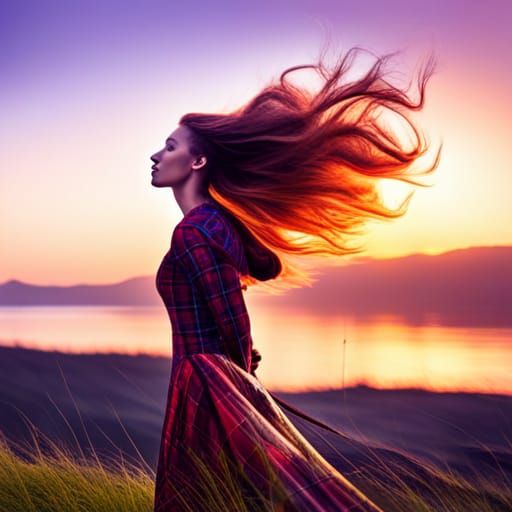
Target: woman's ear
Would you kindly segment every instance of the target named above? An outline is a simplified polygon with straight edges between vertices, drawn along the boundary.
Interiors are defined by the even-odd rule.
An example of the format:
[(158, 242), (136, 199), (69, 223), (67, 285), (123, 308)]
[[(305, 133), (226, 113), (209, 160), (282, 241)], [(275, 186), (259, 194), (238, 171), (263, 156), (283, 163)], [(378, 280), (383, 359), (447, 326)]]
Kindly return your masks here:
[(196, 158), (196, 159), (192, 165), (192, 168), (195, 169), (199, 169), (205, 166), (207, 162), (206, 156), (202, 155), (200, 157)]

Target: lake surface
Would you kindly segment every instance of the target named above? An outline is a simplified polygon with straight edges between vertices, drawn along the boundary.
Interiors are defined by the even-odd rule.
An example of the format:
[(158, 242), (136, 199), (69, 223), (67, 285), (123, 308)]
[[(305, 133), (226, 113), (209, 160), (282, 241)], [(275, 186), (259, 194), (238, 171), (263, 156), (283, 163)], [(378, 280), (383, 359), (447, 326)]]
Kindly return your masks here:
[[(250, 306), (250, 315), (254, 345), (263, 356), (257, 372), (258, 377), (269, 389), (277, 391), (299, 391), (364, 384), (379, 388), (417, 387), (434, 390), (497, 392), (512, 395), (512, 328), (449, 327), (437, 325), (434, 320), (430, 324), (410, 326), (389, 315), (360, 318), (352, 316), (319, 317), (280, 308), (274, 310)], [(144, 353), (172, 356), (171, 330), (165, 307), (62, 306), (42, 307), (0, 307), (0, 344), (69, 352), (116, 352), (133, 354)]]

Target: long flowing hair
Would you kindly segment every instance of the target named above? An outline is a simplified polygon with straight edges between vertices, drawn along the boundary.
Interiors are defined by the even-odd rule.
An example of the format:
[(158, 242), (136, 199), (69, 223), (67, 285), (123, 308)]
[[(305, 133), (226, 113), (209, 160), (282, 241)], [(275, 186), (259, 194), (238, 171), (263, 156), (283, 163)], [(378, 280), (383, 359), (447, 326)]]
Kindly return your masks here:
[[(311, 284), (314, 270), (301, 263), (299, 256), (308, 254), (328, 257), (359, 253), (365, 249), (359, 246), (349, 248), (348, 241), (364, 232), (361, 228), (369, 218), (389, 220), (405, 215), (413, 190), (396, 209), (386, 207), (378, 191), (377, 182), (382, 178), (399, 180), (418, 186), (429, 186), (416, 181), (412, 177), (431, 173), (438, 166), (442, 143), (432, 164), (413, 172), (413, 164), (428, 151), (428, 144), (410, 118), (410, 112), (421, 110), (424, 104), (425, 87), (435, 68), (434, 58), (430, 55), (419, 74), (418, 83), (419, 97), (416, 102), (408, 96), (409, 88), (403, 90), (386, 80), (385, 65), (397, 52), (378, 57), (375, 62), (360, 79), (349, 81), (347, 77), (361, 48), (356, 46), (341, 55), (333, 68), (327, 67), (321, 55), (316, 64), (292, 66), (283, 71), (277, 83), (270, 83), (246, 104), (231, 113), (187, 113), (181, 117), (179, 123), (190, 128), (192, 153), (207, 155), (207, 189), (210, 196), (237, 218), (259, 242), (279, 257), (280, 265), (279, 279), (271, 279), (270, 287), (278, 292), (288, 288)], [(315, 69), (324, 82), (317, 93), (293, 84), (287, 78), (290, 73), (302, 69)], [(386, 125), (378, 120), (385, 111), (397, 114), (413, 132), (413, 146), (406, 148), (395, 123)], [(258, 280), (245, 275), (241, 280), (247, 285), (257, 284)]]

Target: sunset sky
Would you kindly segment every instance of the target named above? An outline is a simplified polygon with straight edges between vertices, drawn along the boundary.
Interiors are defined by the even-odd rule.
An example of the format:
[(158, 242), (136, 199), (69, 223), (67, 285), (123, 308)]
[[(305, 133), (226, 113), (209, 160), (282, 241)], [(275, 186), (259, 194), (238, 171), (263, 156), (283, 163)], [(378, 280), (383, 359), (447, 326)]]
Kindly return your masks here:
[[(438, 56), (439, 68), (428, 84), (425, 110), (415, 117), (432, 144), (432, 155), (441, 140), (444, 144), (440, 167), (427, 181), (433, 187), (417, 188), (406, 216), (396, 222), (369, 224), (365, 256), (389, 258), (419, 252), (436, 254), (455, 248), (512, 244), (511, 158), (512, 78), (512, 3), (507, 1), (465, 2), (376, 1), (264, 0), (254, 3), (228, 1), (212, 2), (114, 1), (100, 2), (32, 1), (2, 2), (0, 9), (1, 126), (0, 131), (0, 283), (13, 278), (39, 285), (106, 284), (137, 276), (154, 274), (170, 242), (171, 229), (183, 217), (170, 189), (151, 186), (150, 156), (160, 148), (182, 114), (191, 111), (220, 112), (232, 110), (249, 99), (287, 67), (315, 62), (328, 33), (340, 51), (358, 45), (380, 54), (402, 49), (404, 53), (394, 61), (407, 79), (413, 77), (422, 58), (432, 51)], [(391, 199), (398, 189), (383, 188)]]

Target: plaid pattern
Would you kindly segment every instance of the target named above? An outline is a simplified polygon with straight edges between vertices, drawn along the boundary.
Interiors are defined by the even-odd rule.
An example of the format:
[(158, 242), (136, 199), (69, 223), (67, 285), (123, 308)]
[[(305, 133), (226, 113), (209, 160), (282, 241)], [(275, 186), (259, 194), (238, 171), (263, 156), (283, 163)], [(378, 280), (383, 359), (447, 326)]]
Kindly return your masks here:
[(245, 305), (239, 274), (247, 271), (242, 244), (236, 233), (216, 208), (208, 203), (204, 203), (189, 211), (173, 231), (170, 249), (164, 258), (157, 272), (156, 286), (166, 306), (171, 321), (173, 337), (173, 365), (185, 356), (197, 353), (227, 353), (235, 363), (245, 369), (249, 369), (252, 344), (249, 316)]
[[(194, 461), (197, 456), (210, 468), (221, 471), (220, 457), (222, 453), (249, 477), (250, 485), (241, 484), (248, 510), (259, 510), (258, 493), (269, 499), (273, 495), (284, 511), (332, 511), (382, 512), (319, 454), (284, 414), (274, 399), (250, 370), (252, 342), (249, 317), (245, 306), (239, 277), (247, 268), (241, 241), (236, 232), (214, 204), (204, 203), (189, 211), (174, 230), (170, 247), (157, 272), (156, 285), (168, 311), (173, 333), (173, 358), (156, 476), (154, 512), (194, 510), (199, 512), (209, 510), (205, 492), (194, 492), (202, 474)], [(273, 474), (280, 483), (274, 484)]]

